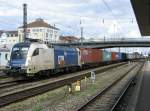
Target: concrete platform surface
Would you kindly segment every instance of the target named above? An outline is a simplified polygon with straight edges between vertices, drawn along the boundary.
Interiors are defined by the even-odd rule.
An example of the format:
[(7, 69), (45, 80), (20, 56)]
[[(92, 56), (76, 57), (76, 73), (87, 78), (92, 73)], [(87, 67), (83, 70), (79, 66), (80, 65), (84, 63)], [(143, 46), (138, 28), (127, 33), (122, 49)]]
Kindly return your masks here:
[(150, 111), (150, 62), (147, 62), (145, 68), (143, 72), (143, 78), (141, 83), (140, 90), (138, 97), (136, 106), (135, 111)]

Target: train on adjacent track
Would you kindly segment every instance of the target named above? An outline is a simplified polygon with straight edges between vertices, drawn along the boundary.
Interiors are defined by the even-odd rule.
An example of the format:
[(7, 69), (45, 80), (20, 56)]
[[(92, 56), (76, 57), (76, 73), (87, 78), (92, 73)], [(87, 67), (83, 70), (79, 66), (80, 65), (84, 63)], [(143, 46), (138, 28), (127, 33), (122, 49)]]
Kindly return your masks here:
[(63, 71), (67, 71), (75, 69), (78, 70), (78, 69), (82, 69), (93, 66), (97, 66), (102, 64), (106, 64), (116, 62), (126, 61), (130, 59), (136, 59), (132, 56), (125, 53), (112, 52), (100, 49), (84, 48), (80, 48), (66, 47), (58, 46), (48, 47), (48, 45), (40, 43), (34, 42), (30, 43), (18, 43), (14, 45), (11, 51), (11, 56), (5, 71), (8, 74), (21, 76), (32, 77), (39, 75), (48, 75)]

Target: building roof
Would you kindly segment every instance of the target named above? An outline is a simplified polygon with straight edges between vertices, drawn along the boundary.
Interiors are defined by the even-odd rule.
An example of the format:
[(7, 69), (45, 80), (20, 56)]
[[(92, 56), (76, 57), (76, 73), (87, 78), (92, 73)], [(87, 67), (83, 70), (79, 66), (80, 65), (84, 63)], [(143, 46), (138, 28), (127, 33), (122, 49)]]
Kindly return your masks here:
[[(54, 26), (52, 26), (44, 21), (43, 19), (39, 18), (35, 20), (35, 21), (28, 24), (27, 25), (28, 28), (41, 27), (45, 27), (57, 30), (60, 30)], [(22, 26), (18, 28), (23, 28), (23, 26)]]
[(7, 35), (12, 35), (12, 34), (16, 36), (18, 36), (18, 31), (8, 31), (0, 30), (0, 36), (4, 33), (9, 34)]
[(79, 41), (80, 39), (74, 36), (60, 36), (60, 40), (62, 41), (71, 42)]
[(132, 6), (136, 17), (139, 28), (142, 36), (150, 36), (150, 11), (149, 13), (150, 9), (149, 4), (149, 0), (131, 0)]
[(5, 33), (10, 34), (14, 34), (18, 35), (18, 31), (5, 31)]
[[(12, 35), (18, 36), (18, 31), (6, 31), (2, 32), (5, 33), (9, 35)], [(12, 36), (10, 36), (10, 37), (11, 37)]]
[(0, 37), (2, 35), (4, 31), (2, 30), (0, 30)]

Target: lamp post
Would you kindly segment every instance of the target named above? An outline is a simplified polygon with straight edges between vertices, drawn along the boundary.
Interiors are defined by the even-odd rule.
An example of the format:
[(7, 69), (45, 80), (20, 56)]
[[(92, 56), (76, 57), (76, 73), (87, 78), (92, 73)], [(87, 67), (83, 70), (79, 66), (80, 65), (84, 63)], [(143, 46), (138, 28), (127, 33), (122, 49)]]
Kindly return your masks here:
[(81, 38), (81, 48), (83, 45), (83, 28), (81, 18), (80, 19), (80, 26), (81, 36), (80, 40)]

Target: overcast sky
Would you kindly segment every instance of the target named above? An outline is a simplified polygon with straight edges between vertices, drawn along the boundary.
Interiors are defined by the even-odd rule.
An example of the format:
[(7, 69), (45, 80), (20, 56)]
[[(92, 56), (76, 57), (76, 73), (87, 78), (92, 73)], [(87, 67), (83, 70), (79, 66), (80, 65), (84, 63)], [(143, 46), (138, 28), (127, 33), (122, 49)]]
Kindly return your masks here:
[[(133, 11), (131, 5), (130, 0), (10, 0), (0, 0), (0, 29), (7, 30), (16, 30), (21, 24), (22, 26), (22, 18), (23, 14), (22, 9), (22, 5), (23, 3), (27, 3), (28, 11), (28, 22), (32, 22), (33, 21), (37, 18), (42, 18), (50, 24), (53, 25), (55, 24), (60, 30), (61, 35), (71, 35), (80, 36), (80, 27), (82, 25), (84, 28), (84, 37), (87, 38), (98, 38), (96, 39), (102, 38), (106, 35), (106, 38), (113, 37), (140, 37), (139, 29), (138, 28)], [(80, 19), (83, 23), (80, 25)]]
[[(80, 37), (80, 27), (83, 26), (84, 28), (84, 37), (88, 39), (88, 38), (95, 39), (103, 39), (104, 37), (109, 38), (128, 37), (133, 38), (139, 38), (141, 37), (139, 31), (133, 11), (131, 5), (130, 0), (0, 0), (0, 29), (5, 30), (17, 30), (18, 27), (22, 25), (22, 21), (23, 16), (22, 5), (23, 3), (27, 3), (28, 11), (28, 22), (32, 22), (33, 21), (37, 18), (42, 18), (47, 22), (52, 25), (56, 25), (60, 30), (60, 34), (63, 35), (72, 35)], [(142, 48), (130, 48), (126, 49), (127, 48), (121, 50), (134, 51), (143, 51), (143, 53), (147, 52), (148, 54), (148, 49)], [(82, 24), (80, 24), (80, 19), (82, 22)]]

